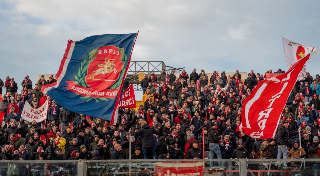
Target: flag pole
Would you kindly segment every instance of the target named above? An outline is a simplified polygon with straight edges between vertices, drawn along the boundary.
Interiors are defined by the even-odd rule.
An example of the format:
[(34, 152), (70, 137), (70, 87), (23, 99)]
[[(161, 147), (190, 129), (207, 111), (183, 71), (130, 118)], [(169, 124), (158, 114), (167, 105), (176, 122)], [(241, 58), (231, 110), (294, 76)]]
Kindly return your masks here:
[[(131, 153), (132, 155), (131, 150), (131, 129), (130, 127), (129, 134), (129, 160), (131, 161)], [(131, 176), (131, 163), (130, 161), (129, 164), (129, 176)]]
[(202, 135), (203, 140), (202, 138), (203, 146), (203, 159), (205, 159), (205, 139), (204, 132), (204, 128), (202, 128), (203, 132), (202, 131), (203, 137)]
[(301, 129), (300, 126), (298, 132), (299, 130), (299, 143), (300, 145), (299, 146), (301, 147)]

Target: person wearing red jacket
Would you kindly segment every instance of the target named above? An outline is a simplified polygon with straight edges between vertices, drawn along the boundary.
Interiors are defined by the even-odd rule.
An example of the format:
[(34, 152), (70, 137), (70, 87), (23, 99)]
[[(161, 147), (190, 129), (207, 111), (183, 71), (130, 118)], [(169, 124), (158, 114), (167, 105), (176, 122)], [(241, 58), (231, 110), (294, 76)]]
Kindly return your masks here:
[(187, 137), (187, 141), (188, 141), (185, 146), (185, 153), (184, 158), (187, 159), (187, 155), (188, 151), (192, 145), (192, 143), (196, 141), (193, 134), (189, 134)]
[(7, 110), (7, 114), (11, 113), (10, 112), (11, 107), (15, 108), (14, 109), (14, 112), (18, 114), (20, 114), (19, 108), (17, 104), (16, 105), (15, 100), (11, 100), (10, 104), (9, 105)]

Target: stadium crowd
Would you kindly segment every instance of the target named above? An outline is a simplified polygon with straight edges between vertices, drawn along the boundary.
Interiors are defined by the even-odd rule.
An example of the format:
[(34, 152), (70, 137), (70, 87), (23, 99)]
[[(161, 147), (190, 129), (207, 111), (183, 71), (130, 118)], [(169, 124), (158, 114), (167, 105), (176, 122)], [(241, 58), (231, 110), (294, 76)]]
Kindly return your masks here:
[[(131, 153), (131, 159), (203, 159), (203, 142), (204, 144), (204, 156), (211, 159), (250, 158), (320, 158), (320, 146), (319, 139), (320, 135), (319, 120), (320, 101), (319, 99), (320, 89), (319, 85), (320, 79), (319, 75), (313, 78), (309, 73), (303, 80), (297, 82), (291, 94), (283, 111), (275, 138), (266, 140), (256, 140), (236, 130), (240, 123), (242, 103), (251, 93), (259, 81), (265, 79), (265, 75), (257, 73), (251, 70), (246, 79), (241, 79), (241, 75), (237, 69), (234, 75), (226, 76), (225, 71), (220, 74), (216, 71), (209, 78), (203, 69), (199, 74), (195, 69), (188, 75), (184, 69), (177, 78), (173, 71), (169, 74), (164, 70), (158, 76), (153, 73), (145, 76), (141, 83), (143, 91), (142, 104), (136, 109), (120, 109), (118, 124), (110, 127), (109, 121), (72, 112), (57, 104), (49, 97), (40, 91), (42, 86), (57, 81), (52, 77), (47, 80), (42, 76), (34, 85), (27, 75), (21, 84), (23, 88), (20, 92), (14, 78), (7, 77), (5, 81), (0, 80), (1, 93), (3, 99), (0, 103), (0, 113), (6, 113), (0, 129), (0, 142), (1, 150), (0, 159), (5, 160), (73, 160), (84, 159), (88, 160), (111, 159), (129, 159)], [(50, 106), (46, 120), (42, 122), (26, 122), (20, 115), (26, 102), (36, 108), (40, 107), (48, 99)], [(228, 163), (218, 162), (222, 169), (226, 169)], [(277, 163), (282, 165), (287, 168), (287, 163)], [(131, 143), (131, 152), (129, 152), (129, 143)], [(301, 145), (300, 147), (299, 135), (301, 135)], [(6, 92), (2, 94), (2, 86)], [(210, 166), (215, 165), (211, 161)], [(320, 167), (316, 164), (315, 169)]]

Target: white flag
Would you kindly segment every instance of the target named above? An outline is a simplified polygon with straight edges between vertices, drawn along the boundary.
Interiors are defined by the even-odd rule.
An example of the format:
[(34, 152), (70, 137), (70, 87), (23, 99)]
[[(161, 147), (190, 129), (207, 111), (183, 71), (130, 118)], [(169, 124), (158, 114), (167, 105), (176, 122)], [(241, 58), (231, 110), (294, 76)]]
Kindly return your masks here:
[(48, 104), (48, 99), (42, 106), (36, 109), (32, 108), (30, 104), (26, 101), (25, 105), (24, 106), (23, 110), (21, 114), (21, 117), (25, 120), (29, 122), (35, 121), (37, 122), (41, 122), (47, 118)]
[[(283, 45), (288, 69), (289, 68), (299, 60), (304, 57), (308, 55), (309, 53), (313, 54), (314, 53), (318, 53), (317, 49), (313, 47), (311, 47), (305, 46), (295, 42), (289, 40), (283, 37), (282, 38)], [(298, 80), (304, 80), (306, 76), (306, 68), (304, 65), (304, 67), (300, 73)]]

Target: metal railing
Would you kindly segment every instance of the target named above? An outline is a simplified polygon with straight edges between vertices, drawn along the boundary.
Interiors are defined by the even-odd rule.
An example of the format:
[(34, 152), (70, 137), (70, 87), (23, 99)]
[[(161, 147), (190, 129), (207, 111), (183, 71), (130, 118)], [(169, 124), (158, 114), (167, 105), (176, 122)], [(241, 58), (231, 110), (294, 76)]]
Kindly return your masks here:
[[(309, 175), (313, 175), (313, 172), (319, 172), (320, 159), (283, 159), (279, 160), (275, 159), (223, 159), (219, 160), (217, 159), (209, 160), (211, 159), (195, 160), (154, 160), (148, 159), (150, 160), (61, 160), (12, 160), (0, 161), (0, 175), (29, 175), (27, 174), (36, 175), (76, 175), (81, 176), (88, 175), (140, 175), (144, 174), (149, 175), (156, 175), (163, 171), (163, 162), (169, 168), (168, 172), (171, 169), (182, 170), (177, 164), (183, 166), (189, 163), (188, 170), (189, 173), (191, 168), (197, 169), (198, 166), (204, 166), (200, 168), (203, 175), (209, 174), (218, 175), (218, 173), (223, 173), (227, 174), (238, 173), (239, 176), (271, 174), (272, 173), (278, 175), (279, 173)], [(221, 169), (218, 163), (221, 163), (225, 170)], [(212, 162), (214, 166), (210, 166), (210, 162)], [(191, 165), (196, 164), (194, 167)]]

